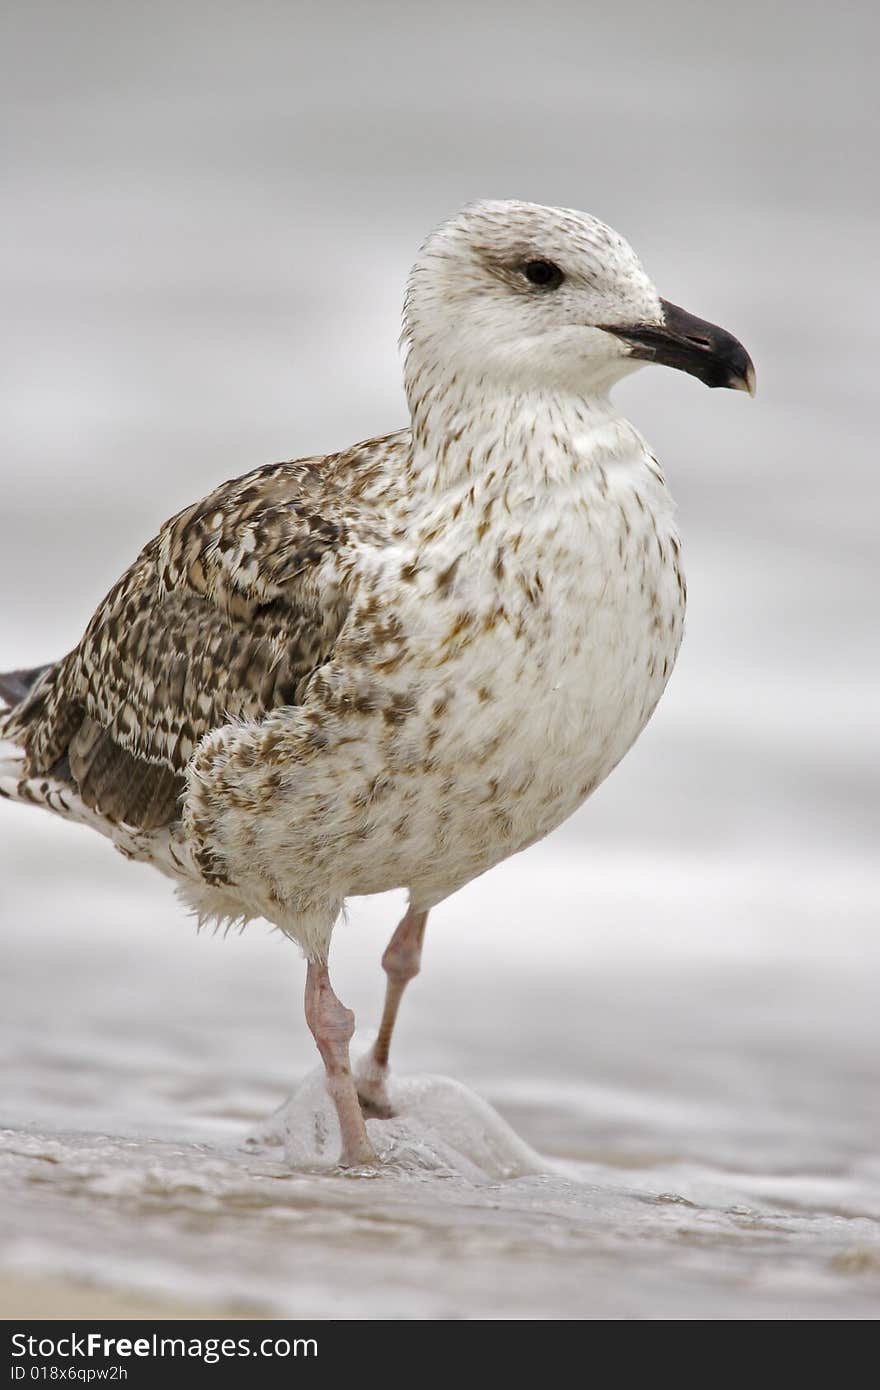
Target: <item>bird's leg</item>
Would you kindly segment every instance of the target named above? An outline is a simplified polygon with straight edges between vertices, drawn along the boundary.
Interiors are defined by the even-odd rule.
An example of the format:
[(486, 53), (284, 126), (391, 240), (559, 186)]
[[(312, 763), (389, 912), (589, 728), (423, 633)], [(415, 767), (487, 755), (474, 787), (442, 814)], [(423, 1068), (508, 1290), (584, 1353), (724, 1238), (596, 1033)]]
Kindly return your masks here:
[(411, 907), (397, 927), (382, 958), (382, 964), (387, 976), (386, 994), (382, 1018), (377, 1038), (371, 1050), (358, 1069), (357, 1090), (366, 1113), (386, 1118), (392, 1114), (387, 1088), (388, 1064), (391, 1039), (403, 993), (409, 981), (419, 973), (423, 941), (428, 915), (428, 911), (414, 911)]
[(339, 1000), (331, 987), (327, 965), (309, 961), (307, 971), (305, 998), (306, 1019), (325, 1066), (327, 1089), (334, 1103), (338, 1116), (342, 1141), (341, 1165), (351, 1167), (377, 1163), (377, 1159), (369, 1139), (350, 1066), (349, 1043), (354, 1031), (354, 1015)]

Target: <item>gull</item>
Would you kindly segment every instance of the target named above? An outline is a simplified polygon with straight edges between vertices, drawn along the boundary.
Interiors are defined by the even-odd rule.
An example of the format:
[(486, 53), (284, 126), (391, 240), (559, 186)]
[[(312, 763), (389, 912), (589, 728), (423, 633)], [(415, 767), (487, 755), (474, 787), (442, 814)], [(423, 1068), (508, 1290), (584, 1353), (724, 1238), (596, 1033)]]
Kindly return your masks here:
[[(378, 1161), (364, 1118), (389, 1115), (389, 1049), (401, 996), (418, 969), (429, 910), (477, 876), (547, 835), (579, 807), (623, 757), (650, 719), (671, 674), (682, 637), (686, 593), (673, 502), (654, 454), (609, 399), (614, 384), (647, 361), (679, 368), (707, 385), (754, 392), (754, 366), (734, 336), (661, 299), (626, 240), (591, 215), (518, 201), (484, 201), (467, 207), (426, 239), (408, 280), (402, 329), (409, 428), (331, 454), (266, 466), (225, 483), (166, 522), (98, 607), (77, 647), (55, 663), (0, 678), (8, 711), (1, 720), (0, 793), (102, 831), (126, 857), (150, 862), (172, 878), (200, 920), (240, 924), (261, 916), (299, 944), (306, 958), (305, 1010), (339, 1120), (342, 1167), (355, 1168)], [(328, 963), (331, 936), (347, 896), (408, 891), (408, 908), (383, 956), (387, 993), (377, 1040), (355, 1076), (349, 1057), (355, 1018), (332, 991)]]

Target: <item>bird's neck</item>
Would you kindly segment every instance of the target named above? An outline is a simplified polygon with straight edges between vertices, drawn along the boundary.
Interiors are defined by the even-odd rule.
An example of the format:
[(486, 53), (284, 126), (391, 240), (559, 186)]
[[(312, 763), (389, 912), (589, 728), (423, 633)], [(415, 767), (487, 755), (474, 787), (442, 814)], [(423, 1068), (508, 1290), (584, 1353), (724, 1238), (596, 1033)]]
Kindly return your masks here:
[(475, 487), (481, 492), (519, 486), (539, 490), (615, 463), (615, 458), (629, 456), (642, 442), (633, 427), (615, 410), (606, 394), (585, 395), (540, 389), (518, 390), (494, 386), (484, 380), (465, 384), (454, 377), (410, 384), (409, 397), (412, 421), (411, 480), (414, 489), (430, 494), (458, 493)]

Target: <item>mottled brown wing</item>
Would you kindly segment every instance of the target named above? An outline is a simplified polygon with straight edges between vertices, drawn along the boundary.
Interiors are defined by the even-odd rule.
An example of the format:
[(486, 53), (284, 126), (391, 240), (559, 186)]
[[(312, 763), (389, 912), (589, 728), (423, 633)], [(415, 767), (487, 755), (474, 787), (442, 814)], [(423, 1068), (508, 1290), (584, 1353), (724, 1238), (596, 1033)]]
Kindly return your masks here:
[(44, 677), (21, 707), (19, 722), (31, 770), (70, 777), (86, 803), (108, 817), (148, 829), (176, 820), (185, 767), (201, 736), (229, 720), (258, 718), (275, 707), (295, 702), (302, 684), (330, 652), (348, 607), (347, 589), (334, 562), (347, 537), (346, 501), (320, 461), (309, 460), (264, 468), (227, 484), (167, 522), (98, 608), (78, 647)]

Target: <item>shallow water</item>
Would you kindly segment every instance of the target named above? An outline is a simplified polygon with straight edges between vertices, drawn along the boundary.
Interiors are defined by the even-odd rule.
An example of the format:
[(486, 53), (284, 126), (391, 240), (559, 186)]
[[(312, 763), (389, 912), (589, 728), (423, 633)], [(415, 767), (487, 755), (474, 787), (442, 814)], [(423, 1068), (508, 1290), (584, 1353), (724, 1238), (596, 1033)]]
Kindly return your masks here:
[[(19, 808), (0, 806), (1, 1272), (60, 1277), (222, 1309), (329, 1317), (870, 1317), (880, 1312), (880, 1152), (876, 790), (877, 592), (876, 324), (880, 321), (875, 163), (877, 6), (741, 2), (736, 18), (691, 0), (615, 8), (562, 4), (482, 6), (451, 24), (450, 7), (276, 7), (255, 26), (252, 6), (98, 7), (32, 2), (13, 17), (2, 89), (13, 134), (5, 214), (0, 668), (36, 664), (68, 649), (104, 591), (163, 519), (222, 480), (270, 459), (332, 449), (403, 423), (396, 341), (403, 277), (426, 230), (470, 197), (512, 196), (590, 208), (632, 238), (664, 295), (742, 335), (759, 369), (756, 402), (648, 369), (622, 386), (619, 398), (662, 458), (680, 507), (690, 593), (687, 635), (678, 668), (648, 732), (595, 798), (551, 840), (472, 885), (431, 917), (424, 970), (405, 1001), (394, 1059), (404, 1082), (437, 1075), (456, 1081), (387, 1131), (393, 1161), (371, 1178), (316, 1169), (309, 1092), (287, 1111), (288, 1153), (314, 1170), (293, 1172), (266, 1122), (314, 1072), (296, 950), (255, 926), (240, 938), (196, 937), (163, 881), (84, 833)], [(380, 952), (402, 904), (388, 899), (356, 902), (334, 941), (333, 979), (365, 1042), (381, 1008)], [(509, 1124), (488, 1167), (475, 1096)]]
[[(121, 862), (102, 844), (75, 845), (71, 827), (52, 827), (55, 884), (32, 885), (6, 931), (2, 1029), (6, 1074), (2, 1108), (3, 1270), (52, 1275), (238, 1312), (327, 1317), (870, 1317), (880, 1312), (880, 1140), (874, 1070), (878, 1030), (874, 983), (880, 954), (865, 881), (854, 864), (845, 876), (800, 871), (795, 927), (755, 903), (792, 902), (788, 874), (757, 860), (735, 885), (725, 864), (616, 856), (598, 868), (544, 846), (472, 886), (434, 915), (423, 972), (405, 1002), (398, 1044), (400, 1116), (369, 1124), (386, 1161), (378, 1174), (342, 1174), (332, 1168), (332, 1124), (299, 1008), (302, 967), (292, 946), (259, 930), (226, 940), (196, 935), (175, 915), (163, 883)], [(398, 902), (390, 898), (358, 901), (337, 939), (338, 989), (359, 1013), (363, 1047), (380, 1004), (379, 947)], [(504, 930), (511, 915), (553, 930), (553, 952), (537, 958), (528, 935)], [(655, 894), (664, 922), (648, 931), (631, 888)], [(32, 814), (15, 820), (11, 834), (23, 861), (33, 852)], [(577, 919), (586, 881), (602, 927)], [(104, 892), (81, 890), (101, 858)], [(457, 1081), (411, 1080), (422, 1068)], [(315, 1149), (319, 1109), (329, 1141)]]

